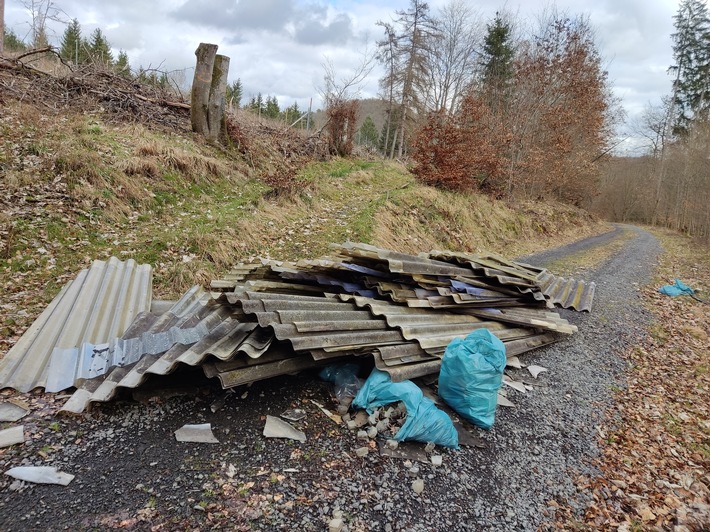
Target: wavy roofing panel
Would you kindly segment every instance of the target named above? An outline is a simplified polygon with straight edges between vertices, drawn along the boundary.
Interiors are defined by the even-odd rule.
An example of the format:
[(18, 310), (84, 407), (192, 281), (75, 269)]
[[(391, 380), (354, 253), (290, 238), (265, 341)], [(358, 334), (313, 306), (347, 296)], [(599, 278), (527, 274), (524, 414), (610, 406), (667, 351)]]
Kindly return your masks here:
[[(63, 349), (55, 348), (51, 357), (45, 389), (49, 392), (60, 391), (80, 384), (83, 380), (103, 375), (113, 367), (130, 365), (137, 362), (146, 355), (157, 355), (163, 353), (177, 344), (191, 345), (199, 341), (209, 333), (209, 322), (201, 321), (190, 327), (186, 327), (184, 322), (187, 315), (192, 320), (191, 309), (201, 309), (204, 305), (205, 293), (198, 287), (193, 287), (186, 295), (161, 316), (149, 313), (138, 316), (147, 326), (146, 330), (138, 336), (127, 335), (123, 338), (114, 338), (110, 342), (101, 344), (83, 343), (80, 348)], [(152, 328), (160, 320), (160, 332)]]
[[(210, 331), (198, 341), (191, 345), (176, 343), (160, 354), (148, 354), (146, 346), (142, 349), (147, 352), (136, 363), (124, 366), (115, 367), (102, 376), (85, 381), (64, 406), (62, 412), (80, 413), (92, 402), (105, 402), (113, 398), (120, 388), (137, 388), (151, 375), (165, 375), (172, 372), (181, 364), (192, 366), (201, 365), (209, 355), (222, 360), (227, 360), (241, 350), (241, 345), (246, 345), (248, 350), (253, 350), (255, 345), (263, 345), (263, 338), (250, 345), (248, 340), (256, 333), (257, 323), (243, 322), (241, 313), (235, 314), (231, 306), (212, 302), (207, 294), (201, 290), (190, 296), (188, 303), (184, 298), (176, 304), (174, 308), (148, 328), (131, 328), (124, 336), (124, 340), (131, 338), (145, 338), (165, 332), (175, 327), (188, 329), (197, 328)], [(181, 315), (176, 317), (181, 310)]]
[(137, 315), (150, 309), (152, 273), (150, 265), (144, 264), (140, 265), (131, 259), (124, 262), (112, 256), (108, 261), (94, 261), (90, 268), (81, 271), (75, 279), (66, 284), (50, 304), (0, 362), (0, 388), (14, 388), (23, 392), (46, 385), (50, 361), (55, 350), (61, 350), (65, 357), (64, 362), (68, 367), (77, 368), (80, 347), (83, 343), (102, 344), (122, 335)]
[(572, 308), (578, 311), (584, 311), (591, 312), (596, 286), (594, 282), (587, 283), (583, 281), (571, 279), (568, 280), (554, 275), (549, 272), (545, 271), (540, 274), (538, 280), (538, 284), (543, 294), (554, 304), (564, 308)]

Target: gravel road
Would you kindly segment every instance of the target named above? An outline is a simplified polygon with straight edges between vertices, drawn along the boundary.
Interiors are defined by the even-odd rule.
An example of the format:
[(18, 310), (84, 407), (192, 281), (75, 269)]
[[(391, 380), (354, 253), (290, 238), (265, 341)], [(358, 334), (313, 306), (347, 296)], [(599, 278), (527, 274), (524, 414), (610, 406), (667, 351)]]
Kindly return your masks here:
[[(125, 529), (145, 530), (204, 529), (325, 530), (342, 522), (345, 530), (536, 530), (551, 519), (557, 501), (567, 501), (582, 514), (589, 495), (576, 490), (573, 479), (580, 473), (593, 473), (588, 461), (596, 455), (597, 425), (615, 387), (624, 387), (624, 362), (617, 354), (636, 339), (648, 318), (640, 304), (638, 288), (648, 281), (661, 247), (648, 232), (626, 225), (608, 234), (525, 259), (539, 265), (612, 241), (627, 231), (633, 234), (620, 251), (584, 275), (598, 284), (592, 314), (562, 313), (580, 328), (578, 333), (552, 346), (523, 356), (523, 362), (548, 368), (535, 380), (523, 369), (513, 371), (536, 386), (526, 394), (510, 390), (508, 396), (516, 408), (499, 408), (495, 425), (490, 431), (477, 431), (485, 447), (461, 447), (459, 451), (434, 450), (443, 455), (443, 466), (383, 457), (372, 451), (362, 460), (353, 451), (360, 446), (354, 433), (328, 419), (311, 401), (335, 408), (328, 386), (312, 374), (274, 379), (226, 395), (223, 407), (213, 414), (209, 406), (224, 396), (217, 384), (204, 380), (197, 371), (153, 381), (157, 387), (190, 387), (189, 395), (150, 400), (146, 403), (123, 401), (97, 407), (86, 418), (58, 420), (51, 415), (63, 401), (62, 397), (33, 395), (33, 413), (23, 420), (29, 441), (0, 453), (2, 471), (17, 465), (52, 465), (77, 476), (68, 487), (23, 484), (3, 475), (0, 479), (0, 530)], [(309, 416), (297, 425), (309, 436), (306, 443), (262, 438), (263, 416), (300, 406)], [(172, 433), (185, 423), (212, 423), (219, 444), (176, 443)], [(422, 495), (415, 495), (411, 483), (417, 478), (425, 480)]]

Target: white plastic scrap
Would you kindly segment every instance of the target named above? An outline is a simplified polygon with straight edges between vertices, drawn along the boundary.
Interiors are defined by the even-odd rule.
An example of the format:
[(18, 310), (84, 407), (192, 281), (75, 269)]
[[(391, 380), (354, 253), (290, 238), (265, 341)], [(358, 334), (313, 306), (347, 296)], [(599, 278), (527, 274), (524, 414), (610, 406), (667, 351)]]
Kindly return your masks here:
[(74, 479), (74, 475), (67, 473), (58, 471), (55, 467), (41, 466), (22, 466), (15, 467), (5, 472), (5, 474), (19, 480), (35, 483), (46, 484), (54, 484), (66, 486)]
[(306, 442), (306, 434), (298, 430), (288, 423), (275, 416), (267, 415), (263, 433), (264, 437), (277, 438), (283, 438), (296, 440), (302, 442)]
[(499, 393), (497, 397), (497, 405), (505, 407), (515, 407), (515, 404), (512, 402), (506, 397), (500, 393)]
[(518, 357), (516, 356), (512, 356), (507, 358), (506, 362), (506, 366), (512, 367), (517, 369), (521, 369), (523, 367)]
[(207, 443), (220, 443), (215, 437), (212, 431), (210, 422), (203, 424), (187, 424), (174, 432), (177, 441), (182, 442)]
[(525, 394), (526, 390), (524, 383), (523, 383), (519, 381), (514, 381), (509, 377), (505, 374), (503, 377), (503, 383), (512, 388)]
[(537, 378), (540, 373), (549, 371), (548, 370), (548, 369), (544, 367), (535, 365), (531, 365), (527, 368), (533, 378)]
[(8, 447), (17, 444), (24, 443), (24, 426), (20, 425), (3, 430), (0, 430), (0, 448)]

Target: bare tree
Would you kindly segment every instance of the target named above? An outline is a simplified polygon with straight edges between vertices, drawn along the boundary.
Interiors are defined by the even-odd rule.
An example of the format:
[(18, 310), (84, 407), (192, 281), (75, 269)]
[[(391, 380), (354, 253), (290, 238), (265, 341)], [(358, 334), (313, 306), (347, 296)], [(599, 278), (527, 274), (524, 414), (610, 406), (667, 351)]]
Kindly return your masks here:
[(474, 74), (474, 67), (482, 36), (483, 25), (478, 13), (464, 0), (452, 0), (441, 8), (435, 21), (439, 38), (437, 45), (429, 48), (427, 52), (428, 67), (426, 71), (429, 77), (425, 87), (427, 109), (432, 110), (446, 109), (450, 113), (454, 112), (462, 92), (472, 81)]
[(403, 69), (402, 74), (402, 88), (399, 115), (399, 135), (398, 156), (402, 156), (404, 149), (408, 125), (408, 119), (418, 113), (423, 114), (424, 108), (422, 101), (421, 89), (426, 85), (428, 63), (426, 59), (438, 39), (438, 31), (430, 15), (428, 3), (421, 0), (410, 0), (409, 10), (395, 12), (399, 16), (394, 23), (399, 26), (400, 31), (398, 38), (398, 50), (401, 58), (400, 64)]
[(327, 131), (330, 150), (335, 155), (346, 156), (351, 154), (355, 135), (358, 106), (356, 98), (359, 92), (359, 87), (371, 72), (375, 63), (375, 55), (367, 49), (363, 52), (360, 64), (351, 72), (345, 76), (338, 78), (332, 63), (327, 57), (322, 64), (325, 72), (324, 77), (324, 85), (319, 90), (325, 106), (327, 122), (324, 127)]
[(36, 48), (46, 47), (48, 45), (47, 26), (47, 21), (55, 21), (64, 24), (68, 22), (66, 15), (62, 9), (52, 0), (22, 0), (22, 4), (28, 11), (31, 17), (30, 24), (30, 33), (32, 45)]
[(388, 149), (392, 151), (389, 157), (393, 157), (394, 148), (396, 143), (391, 137), (392, 129), (397, 127), (394, 123), (394, 107), (395, 97), (401, 86), (400, 69), (398, 63), (399, 56), (396, 32), (392, 24), (378, 21), (377, 25), (382, 27), (385, 32), (385, 39), (377, 42), (378, 52), (376, 58), (386, 68), (384, 77), (380, 79), (380, 87), (384, 92), (384, 99), (388, 101), (386, 121), (384, 132), (384, 140), (382, 149), (385, 156), (389, 153)]

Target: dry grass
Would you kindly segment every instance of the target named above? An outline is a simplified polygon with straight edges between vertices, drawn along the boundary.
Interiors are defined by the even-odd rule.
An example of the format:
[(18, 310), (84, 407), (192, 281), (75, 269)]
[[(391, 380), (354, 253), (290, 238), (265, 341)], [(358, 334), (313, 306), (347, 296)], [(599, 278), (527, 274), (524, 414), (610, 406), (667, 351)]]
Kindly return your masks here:
[(543, 216), (538, 213), (531, 216), (514, 209), (509, 205), (482, 195), (446, 192), (429, 187), (416, 186), (409, 193), (398, 195), (396, 201), (388, 202), (377, 214), (375, 233), (375, 241), (381, 246), (408, 252), (436, 249), (450, 249), (471, 252), (493, 251), (512, 256), (519, 256), (602, 232), (608, 229), (606, 225), (590, 217), (586, 212), (562, 205), (563, 216), (553, 207), (554, 216)]

